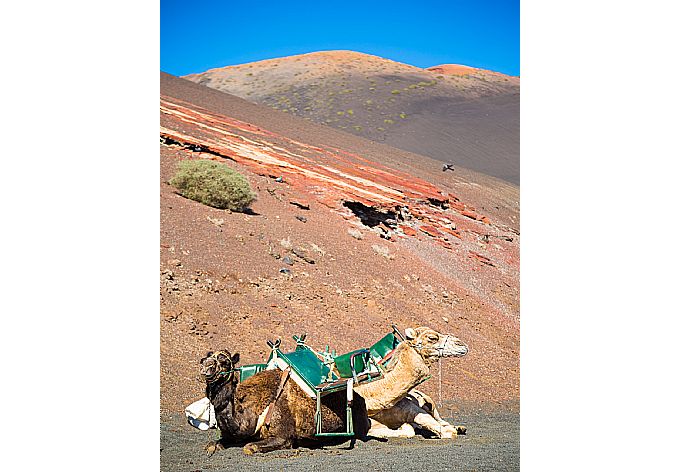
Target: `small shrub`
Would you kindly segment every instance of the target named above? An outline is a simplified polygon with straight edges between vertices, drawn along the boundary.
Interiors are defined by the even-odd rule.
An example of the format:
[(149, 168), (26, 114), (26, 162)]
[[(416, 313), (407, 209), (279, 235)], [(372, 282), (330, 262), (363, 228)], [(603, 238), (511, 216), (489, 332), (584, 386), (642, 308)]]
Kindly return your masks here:
[(392, 90), (391, 93), (392, 94), (400, 94), (400, 90), (394, 89), (396, 90)]
[(178, 189), (178, 193), (185, 197), (215, 208), (228, 209), (235, 211), (244, 211), (256, 198), (246, 178), (226, 165), (218, 162), (206, 160), (191, 160), (181, 162), (176, 173), (169, 183)]

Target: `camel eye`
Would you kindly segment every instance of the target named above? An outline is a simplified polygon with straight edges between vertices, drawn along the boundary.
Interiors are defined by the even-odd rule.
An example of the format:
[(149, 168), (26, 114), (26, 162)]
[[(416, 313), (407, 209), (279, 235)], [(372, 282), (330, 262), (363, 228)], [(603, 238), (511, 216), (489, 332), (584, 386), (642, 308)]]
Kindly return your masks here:
[(430, 341), (437, 341), (439, 339), (438, 336), (434, 335), (429, 335), (428, 338)]

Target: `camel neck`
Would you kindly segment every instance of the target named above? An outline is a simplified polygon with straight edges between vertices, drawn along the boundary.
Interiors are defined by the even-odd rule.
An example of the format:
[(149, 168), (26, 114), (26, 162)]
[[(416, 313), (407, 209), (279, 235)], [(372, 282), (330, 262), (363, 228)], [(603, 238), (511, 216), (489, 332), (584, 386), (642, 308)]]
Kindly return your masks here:
[(365, 399), (369, 414), (388, 408), (392, 406), (406, 396), (408, 392), (426, 379), (430, 373), (430, 369), (420, 354), (415, 351), (408, 343), (404, 342), (397, 347), (389, 365), (382, 379), (356, 387), (355, 390)]
[(223, 411), (229, 406), (232, 413), (234, 413), (234, 399), (237, 383), (235, 376), (236, 376), (236, 372), (232, 372), (224, 379), (207, 385), (206, 391), (206, 395), (214, 406), (214, 410), (217, 412)]

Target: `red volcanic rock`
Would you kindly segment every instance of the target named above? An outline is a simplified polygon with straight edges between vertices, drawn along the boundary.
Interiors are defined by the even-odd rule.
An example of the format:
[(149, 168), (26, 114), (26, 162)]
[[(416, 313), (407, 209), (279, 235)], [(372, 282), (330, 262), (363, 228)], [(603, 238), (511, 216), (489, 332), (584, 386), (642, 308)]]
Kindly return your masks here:
[[(317, 201), (333, 209), (342, 208), (344, 202), (357, 202), (375, 211), (398, 212), (400, 207), (406, 207), (412, 217), (425, 224), (420, 230), (435, 238), (444, 239), (443, 232), (451, 225), (456, 211), (469, 218), (488, 223), (488, 219), (468, 207), (454, 195), (447, 196), (432, 183), (396, 169), (391, 169), (357, 154), (328, 146), (315, 147), (263, 129), (249, 123), (211, 112), (201, 107), (169, 97), (161, 95), (160, 105), (161, 117), (160, 136), (168, 142), (176, 143), (186, 149), (203, 148), (204, 152), (190, 153), (193, 158), (203, 157), (221, 161), (229, 159), (242, 165), (257, 175), (272, 177), (279, 176), (282, 182), (300, 192), (314, 196)], [(291, 204), (303, 209), (309, 209), (310, 205), (305, 201), (291, 200)], [(415, 229), (402, 227), (407, 236), (417, 236)]]
[(472, 219), (476, 220), (480, 217), (479, 216), (475, 211), (469, 210), (464, 210), (460, 212), (462, 213), (461, 214)]
[(490, 259), (473, 251), (469, 251), (469, 256), (474, 258), (478, 260), (478, 261), (490, 266), (495, 267), (495, 266), (491, 261)]
[(442, 74), (459, 75), (463, 75), (479, 71), (480, 69), (468, 66), (457, 64), (442, 64), (425, 69), (431, 72)]
[(443, 247), (448, 249), (452, 249), (453, 247), (450, 243), (444, 240), (437, 240), (435, 242)]
[(417, 233), (415, 229), (409, 226), (400, 226), (401, 229), (405, 235), (414, 237)]
[(419, 229), (420, 230), (425, 233), (433, 237), (438, 238), (442, 238), (444, 237), (442, 233), (439, 230), (432, 226), (420, 226)]

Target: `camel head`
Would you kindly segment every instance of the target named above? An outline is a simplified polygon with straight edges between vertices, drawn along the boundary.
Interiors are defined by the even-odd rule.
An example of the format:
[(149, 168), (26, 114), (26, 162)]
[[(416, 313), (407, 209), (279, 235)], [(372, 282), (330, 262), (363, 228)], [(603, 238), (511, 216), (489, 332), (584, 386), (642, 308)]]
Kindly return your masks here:
[(416, 328), (406, 328), (405, 335), (410, 345), (424, 358), (425, 362), (432, 362), (437, 360), (442, 357), (460, 357), (466, 355), (468, 351), (468, 346), (455, 336), (448, 334), (443, 335), (432, 329), (427, 327), (420, 327)]
[(221, 378), (225, 378), (234, 371), (235, 366), (239, 361), (239, 353), (233, 354), (232, 356), (228, 350), (219, 350), (221, 351), (209, 352), (200, 362), (200, 373), (208, 385), (214, 383)]

